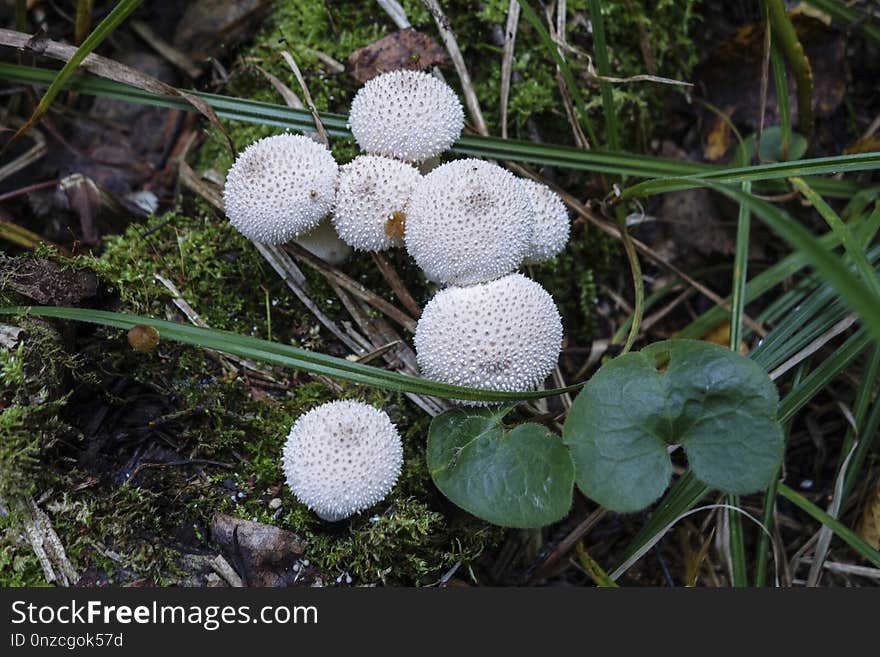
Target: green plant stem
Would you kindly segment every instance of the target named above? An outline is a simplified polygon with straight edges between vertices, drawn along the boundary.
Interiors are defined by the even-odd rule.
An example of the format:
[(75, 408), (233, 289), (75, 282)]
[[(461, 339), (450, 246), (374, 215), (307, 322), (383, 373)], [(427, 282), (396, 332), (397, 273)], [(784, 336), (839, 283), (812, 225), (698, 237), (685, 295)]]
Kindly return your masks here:
[(770, 20), (775, 39), (794, 75), (797, 86), (797, 91), (799, 126), (800, 131), (810, 142), (813, 132), (813, 109), (812, 105), (813, 87), (813, 80), (811, 67), (792, 23), (786, 10), (783, 0), (766, 0)]
[(860, 432), (859, 440), (851, 457), (844, 482), (843, 497), (847, 497), (853, 489), (862, 466), (870, 453), (880, 431), (880, 399), (875, 399), (864, 425), (859, 425)]
[(788, 93), (787, 75), (783, 58), (778, 47), (774, 44), (771, 49), (771, 65), (776, 93), (778, 110), (780, 118), (780, 125), (782, 133), (782, 148), (783, 160), (789, 160), (792, 137), (792, 131), (791, 112)]
[[(755, 563), (755, 587), (765, 587), (770, 550), (770, 538), (766, 532), (759, 532)], [(771, 533), (776, 507), (776, 500), (782, 472), (780, 468), (768, 487), (765, 494), (761, 520), (763, 526)], [(793, 389), (797, 387), (808, 370), (810, 365), (810, 358), (800, 364), (796, 370), (792, 384)], [(792, 422), (788, 421), (784, 426), (784, 438), (786, 445), (790, 435)]]
[(638, 336), (645, 307), (644, 288), (644, 282), (638, 257), (632, 238), (629, 233), (626, 223), (626, 214), (622, 206), (616, 206), (616, 211), (619, 230), (630, 267), (633, 281), (634, 295), (634, 306), (632, 319), (626, 342), (622, 350), (622, 354), (629, 352)]
[(83, 41), (88, 33), (91, 27), (93, 7), (93, 0), (77, 0), (77, 9), (75, 19), (75, 41), (76, 45), (80, 45)]
[[(730, 531), (729, 543), (731, 558), (732, 581), (733, 587), (745, 587), (748, 583), (748, 576), (746, 559), (743, 527), (741, 513), (727, 509)], [(741, 508), (741, 500), (739, 495), (728, 495), (728, 504), (738, 509)]]
[[(736, 249), (733, 274), (731, 302), (731, 315), (729, 329), (730, 338), (729, 343), (730, 349), (738, 353), (742, 337), (742, 323), (747, 277), (750, 227), (750, 216), (749, 203), (745, 201), (740, 203), (738, 219)], [(748, 580), (743, 523), (741, 514), (728, 512), (730, 531), (729, 543), (730, 547), (732, 576), (734, 586), (743, 587), (747, 585)], [(739, 508), (741, 502), (738, 495), (732, 495), (728, 497), (730, 505)], [(742, 184), (744, 194), (750, 194), (751, 184), (747, 182)]]
[[(870, 436), (865, 435), (865, 424), (873, 397), (874, 389), (880, 375), (880, 346), (873, 349), (860, 382), (853, 410), (853, 416), (855, 423), (855, 430), (851, 425), (848, 429), (841, 446), (838, 468), (839, 472), (856, 439), (856, 431), (860, 439), (865, 438), (870, 440)], [(853, 469), (851, 465), (846, 478)]]
[(880, 567), (880, 552), (873, 548), (853, 531), (812, 503), (803, 496), (786, 485), (781, 483), (778, 488), (779, 495), (783, 497), (815, 519), (831, 529), (834, 533), (863, 557), (876, 567)]
[[(592, 28), (596, 64), (599, 75), (605, 77), (611, 75), (604, 25), (601, 13), (601, 4), (599, 0), (589, 0), (588, 4)], [(609, 81), (600, 79), (599, 84), (602, 98), (605, 121), (607, 143), (612, 152), (620, 149), (619, 131), (613, 93), (613, 86)]]

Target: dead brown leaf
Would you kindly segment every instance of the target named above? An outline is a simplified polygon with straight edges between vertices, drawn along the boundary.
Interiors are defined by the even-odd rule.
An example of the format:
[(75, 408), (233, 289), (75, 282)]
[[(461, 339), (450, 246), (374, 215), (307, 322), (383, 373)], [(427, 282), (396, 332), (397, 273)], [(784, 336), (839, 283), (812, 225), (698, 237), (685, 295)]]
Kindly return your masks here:
[(347, 63), (347, 71), (356, 80), (362, 84), (380, 73), (400, 69), (423, 70), (448, 61), (448, 57), (443, 47), (431, 37), (412, 28), (407, 28), (390, 34), (375, 42), (353, 52), (349, 57)]
[(213, 539), (218, 543), (223, 553), (248, 586), (277, 587), (308, 584), (315, 579), (316, 573), (300, 573), (302, 566), (300, 562), (305, 553), (306, 542), (294, 533), (276, 527), (217, 513), (213, 519), (211, 530)]

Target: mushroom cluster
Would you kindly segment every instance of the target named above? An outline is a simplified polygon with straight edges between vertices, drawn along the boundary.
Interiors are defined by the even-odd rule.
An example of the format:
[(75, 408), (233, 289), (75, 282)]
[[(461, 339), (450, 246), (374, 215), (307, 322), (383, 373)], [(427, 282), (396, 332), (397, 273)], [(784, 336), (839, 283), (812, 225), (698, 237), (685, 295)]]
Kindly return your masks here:
[[(363, 154), (339, 167), (327, 147), (309, 137), (287, 134), (264, 138), (245, 148), (228, 172), (223, 194), (230, 224), (251, 240), (274, 245), (294, 240), (332, 265), (342, 263), (352, 250), (376, 252), (403, 246), (429, 279), (443, 287), (426, 306), (415, 331), (416, 359), (424, 377), (442, 382), (484, 389), (526, 391), (540, 386), (555, 366), (562, 346), (562, 322), (551, 295), (538, 284), (516, 272), (522, 265), (543, 262), (559, 254), (569, 239), (569, 217), (561, 198), (546, 185), (517, 177), (497, 164), (469, 157), (440, 164), (438, 158), (456, 142), (464, 127), (464, 110), (454, 91), (437, 77), (421, 72), (403, 70), (377, 74), (357, 92), (350, 108), (349, 127)], [(310, 411), (295, 422), (284, 450), (284, 468), (288, 483), (298, 498), (326, 520), (341, 520), (381, 500), (395, 484), (402, 459), (399, 436), (384, 412), (356, 402), (333, 402)]]

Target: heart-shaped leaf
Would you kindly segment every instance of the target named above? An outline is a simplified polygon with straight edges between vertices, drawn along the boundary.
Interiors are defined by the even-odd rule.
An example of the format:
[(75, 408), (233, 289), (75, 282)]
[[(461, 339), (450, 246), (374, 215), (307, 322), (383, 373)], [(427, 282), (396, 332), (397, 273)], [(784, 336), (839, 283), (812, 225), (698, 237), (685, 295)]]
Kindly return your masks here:
[(541, 527), (565, 517), (571, 505), (574, 480), (574, 467), (568, 450), (557, 436), (543, 426), (533, 423), (521, 424), (508, 431), (502, 424), (504, 412), (496, 410), (472, 410), (456, 409), (435, 417), (430, 426), (427, 445), (427, 461), (433, 480), (442, 493), (454, 503), (477, 517), (498, 525), (522, 528)]
[(651, 345), (636, 353), (630, 353), (608, 362), (593, 376), (575, 400), (564, 427), (563, 439), (570, 447), (575, 464), (577, 485), (586, 495), (610, 509), (623, 512), (639, 510), (657, 499), (669, 483), (672, 469), (667, 446), (680, 443), (694, 473), (702, 482), (726, 492), (744, 494), (754, 492), (767, 485), (781, 462), (783, 447), (782, 429), (776, 419), (778, 396), (775, 386), (759, 365), (735, 352), (713, 344), (690, 340), (670, 340)]

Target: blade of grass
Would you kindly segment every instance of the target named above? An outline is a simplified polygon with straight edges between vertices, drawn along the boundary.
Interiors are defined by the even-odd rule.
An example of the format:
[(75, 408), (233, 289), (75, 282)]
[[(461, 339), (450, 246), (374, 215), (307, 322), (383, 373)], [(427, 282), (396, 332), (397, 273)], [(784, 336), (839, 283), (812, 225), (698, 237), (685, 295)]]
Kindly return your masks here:
[(880, 46), (880, 25), (867, 14), (838, 0), (807, 0), (807, 3), (819, 9), (838, 21), (845, 24), (847, 28), (852, 27), (871, 39)]
[(703, 186), (704, 182), (727, 183), (734, 183), (776, 180), (780, 178), (789, 178), (793, 176), (808, 176), (864, 170), (874, 170), (880, 167), (880, 152), (807, 159), (788, 162), (769, 163), (756, 166), (736, 167), (707, 172), (682, 178), (659, 179), (642, 182), (626, 188), (620, 196), (623, 200)]
[[(750, 224), (749, 201), (742, 201), (739, 208), (732, 286), (729, 348), (738, 354), (742, 338), (745, 290), (747, 278)], [(737, 587), (746, 587), (748, 577), (745, 550), (745, 539), (741, 514), (726, 512), (729, 520), (730, 534), (729, 539), (733, 585)], [(739, 508), (741, 502), (739, 495), (732, 495), (728, 497), (729, 505)], [(742, 184), (743, 193), (750, 196), (751, 184), (747, 182)]]
[[(503, 160), (518, 161), (564, 168), (645, 178), (667, 178), (696, 175), (730, 176), (733, 181), (745, 174), (743, 169), (723, 169), (717, 166), (628, 153), (613, 153), (596, 149), (587, 150), (570, 146), (470, 135), (464, 135), (450, 149), (456, 154)], [(188, 95), (204, 100), (221, 118), (272, 126), (299, 131), (313, 130), (313, 119), (308, 111), (290, 108), (286, 106), (189, 90)], [(83, 93), (132, 102), (193, 112), (193, 107), (185, 98), (148, 92), (116, 81), (105, 80), (89, 74), (77, 74), (69, 82), (69, 87)], [(788, 169), (770, 169), (770, 165), (755, 166), (746, 170), (752, 180), (759, 182), (761, 191), (774, 192), (789, 190), (777, 179), (793, 175), (810, 175), (802, 170), (802, 165), (814, 166), (814, 160), (803, 160), (796, 163), (783, 163)], [(0, 63), (0, 78), (16, 83), (42, 85), (50, 83), (55, 72), (51, 70)], [(864, 186), (850, 181), (820, 178), (812, 181), (813, 189), (827, 197), (850, 198), (865, 191)], [(821, 164), (827, 168), (839, 164), (852, 172), (874, 167), (865, 154), (823, 158)], [(351, 138), (346, 116), (322, 112), (320, 116), (328, 136)], [(695, 185), (689, 178), (684, 187)]]
[(826, 221), (833, 232), (837, 234), (847, 254), (852, 260), (863, 279), (870, 287), (880, 299), (880, 283), (874, 270), (869, 262), (861, 245), (849, 228), (820, 195), (815, 192), (802, 178), (794, 177), (789, 180), (813, 206)]
[[(611, 75), (604, 25), (601, 13), (601, 3), (597, 0), (589, 0), (588, 5), (593, 37), (594, 53), (597, 69), (600, 76), (606, 77)], [(618, 151), (620, 147), (619, 133), (613, 95), (613, 88), (610, 82), (600, 79), (599, 83), (602, 99), (605, 122), (607, 144), (611, 151)]]
[[(755, 563), (755, 587), (765, 587), (770, 550), (770, 539), (765, 533), (759, 532)], [(780, 479), (782, 473), (780, 468), (772, 480), (765, 493), (761, 523), (768, 529), (772, 526), (776, 507), (776, 501)], [(792, 385), (796, 388), (800, 383), (809, 368), (809, 360), (800, 364), (796, 370)], [(788, 421), (784, 425), (784, 441), (786, 445), (790, 435), (792, 422)]]
[(834, 533), (863, 557), (875, 566), (880, 567), (880, 551), (876, 550), (853, 531), (812, 503), (799, 493), (784, 484), (780, 484), (778, 488), (779, 495), (783, 497), (821, 523), (831, 529)]
[(859, 441), (851, 458), (844, 485), (844, 496), (849, 495), (854, 487), (857, 477), (880, 432), (880, 397), (874, 401), (863, 428), (859, 425), (860, 432)]
[(880, 343), (880, 298), (862, 281), (856, 276), (830, 251), (814, 236), (785, 212), (771, 204), (749, 195), (734, 187), (703, 179), (699, 184), (724, 194), (738, 203), (749, 202), (753, 213), (794, 249), (803, 252), (809, 262), (828, 282), (853, 311), (860, 317), (874, 338)]
[(91, 28), (93, 7), (93, 0), (77, 0), (77, 7), (75, 19), (75, 35), (74, 39), (76, 45), (80, 45), (83, 41)]
[(872, 341), (866, 330), (862, 329), (852, 335), (798, 385), (791, 390), (782, 401), (779, 406), (778, 417), (780, 422), (787, 422), (836, 376), (854, 361), (856, 357), (866, 349)]
[(599, 144), (593, 125), (589, 118), (582, 93), (567, 63), (558, 50), (542, 20), (528, 0), (518, 0), (520, 5), (522, 17), (530, 24), (546, 47), (548, 52), (558, 67), (568, 89), (569, 93), (575, 104), (575, 108), (579, 121), (587, 134), (591, 144)]
[(767, 7), (773, 34), (774, 40), (783, 54), (795, 78), (797, 91), (799, 131), (810, 141), (813, 133), (813, 78), (811, 66), (789, 16), (783, 0), (766, 0)]
[(31, 116), (16, 132), (0, 151), (4, 151), (35, 125), (46, 111), (84, 59), (94, 50), (140, 5), (142, 0), (121, 0), (106, 17), (102, 20), (77, 49), (75, 53), (57, 74), (47, 89)]
[(789, 102), (787, 76), (784, 62), (778, 47), (774, 44), (771, 49), (771, 66), (776, 94), (778, 111), (780, 118), (780, 124), (782, 135), (782, 148), (783, 160), (789, 160), (792, 137), (791, 111)]
[(180, 342), (274, 364), (386, 389), (456, 399), (483, 401), (513, 401), (539, 398), (577, 390), (579, 385), (548, 391), (534, 391), (518, 393), (482, 390), (451, 385), (410, 376), (373, 367), (303, 349), (215, 329), (209, 329), (157, 319), (89, 309), (58, 307), (0, 307), (0, 315), (30, 314), (86, 322), (116, 328), (129, 329), (137, 325), (152, 326), (160, 332), (160, 336)]
[[(880, 378), (880, 347), (875, 347), (869, 359), (862, 377), (853, 407), (853, 418), (855, 422), (855, 427), (848, 427), (840, 448), (840, 462), (837, 467), (838, 473), (843, 466), (843, 461), (850, 452), (857, 437), (861, 440), (871, 441), (872, 436), (865, 431), (865, 425), (874, 395), (874, 388)], [(844, 481), (843, 496), (847, 495), (846, 481), (854, 481), (859, 469), (850, 457), (850, 464)], [(861, 468), (861, 462), (857, 465)]]

